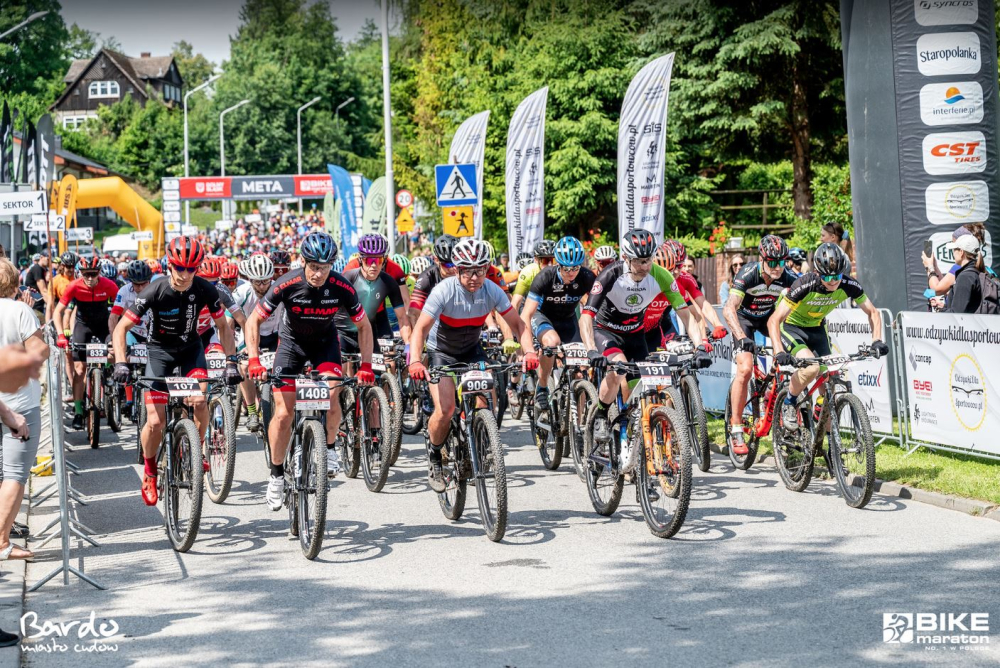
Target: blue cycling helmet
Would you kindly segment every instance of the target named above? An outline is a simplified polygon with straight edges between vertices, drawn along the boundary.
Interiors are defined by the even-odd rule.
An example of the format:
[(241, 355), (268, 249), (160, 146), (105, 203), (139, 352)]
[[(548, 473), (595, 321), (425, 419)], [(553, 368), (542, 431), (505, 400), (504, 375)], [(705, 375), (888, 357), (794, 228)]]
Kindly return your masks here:
[(133, 283), (148, 283), (152, 277), (152, 271), (146, 262), (141, 260), (134, 260), (127, 264), (126, 276), (129, 281)]
[(337, 258), (338, 250), (336, 243), (330, 235), (324, 232), (312, 232), (303, 239), (300, 250), (301, 257), (307, 262), (314, 262), (322, 264), (328, 264), (333, 262)]
[(570, 236), (565, 236), (558, 240), (555, 247), (555, 259), (558, 264), (565, 267), (573, 267), (580, 266), (584, 263), (585, 257), (585, 252), (580, 240)]
[(113, 281), (117, 278), (118, 274), (116, 265), (112, 260), (106, 259), (102, 259), (100, 262), (100, 275)]
[(345, 258), (341, 257), (336, 259), (333, 263), (332, 269), (334, 272), (341, 273), (345, 270), (346, 264)]

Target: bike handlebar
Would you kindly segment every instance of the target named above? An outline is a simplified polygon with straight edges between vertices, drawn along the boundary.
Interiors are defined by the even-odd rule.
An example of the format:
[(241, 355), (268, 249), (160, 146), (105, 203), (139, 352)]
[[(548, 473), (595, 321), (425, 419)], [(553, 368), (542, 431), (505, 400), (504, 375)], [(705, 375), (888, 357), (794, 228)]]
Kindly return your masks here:
[(815, 365), (826, 365), (840, 361), (849, 362), (858, 361), (875, 357), (871, 346), (867, 345), (860, 345), (857, 353), (846, 355), (832, 355), (810, 358), (793, 358), (793, 366), (796, 368), (803, 368)]
[(440, 380), (444, 376), (478, 370), (486, 371), (501, 370), (505, 372), (517, 368), (521, 368), (521, 363), (494, 364), (486, 363), (474, 363), (470, 364), (463, 364), (443, 365), (426, 369), (427, 381), (432, 384), (437, 384)]

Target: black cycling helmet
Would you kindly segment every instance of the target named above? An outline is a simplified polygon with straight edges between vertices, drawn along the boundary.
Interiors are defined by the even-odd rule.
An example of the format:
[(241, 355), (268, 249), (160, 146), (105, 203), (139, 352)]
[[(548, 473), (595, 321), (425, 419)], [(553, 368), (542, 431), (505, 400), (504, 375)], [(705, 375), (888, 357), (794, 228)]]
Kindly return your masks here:
[(146, 262), (138, 259), (129, 262), (126, 272), (126, 276), (129, 281), (133, 283), (148, 283), (152, 277), (152, 271)]
[(767, 260), (777, 260), (782, 261), (788, 258), (789, 250), (787, 244), (781, 237), (774, 235), (766, 235), (761, 240), (759, 247), (760, 256)]
[(67, 251), (61, 255), (60, 259), (60, 263), (70, 267), (74, 269), (78, 261), (77, 254), (71, 251)]
[(307, 235), (303, 240), (301, 246), (300, 253), (303, 259), (307, 262), (314, 262), (322, 264), (331, 264), (336, 259), (338, 252), (337, 246), (333, 238), (328, 233), (322, 232), (314, 232)]
[(625, 234), (621, 243), (621, 249), (624, 256), (629, 258), (638, 259), (646, 259), (653, 258), (658, 247), (655, 237), (647, 230), (641, 228), (637, 228)]
[(827, 242), (820, 245), (814, 254), (813, 259), (813, 268), (819, 275), (835, 275), (847, 273), (851, 264), (846, 254), (837, 244), (831, 242)]
[(805, 250), (797, 247), (794, 247), (789, 250), (789, 259), (798, 264), (807, 261), (808, 257)]
[(287, 267), (291, 262), (290, 254), (287, 251), (278, 249), (279, 250), (272, 250), (269, 255), (272, 264), (276, 266), (283, 266)]
[(433, 249), (436, 258), (443, 263), (452, 263), (452, 254), (455, 246), (458, 242), (457, 238), (451, 235), (443, 234), (436, 239)]
[(533, 256), (536, 258), (555, 258), (555, 242), (544, 239), (536, 243), (533, 249)]

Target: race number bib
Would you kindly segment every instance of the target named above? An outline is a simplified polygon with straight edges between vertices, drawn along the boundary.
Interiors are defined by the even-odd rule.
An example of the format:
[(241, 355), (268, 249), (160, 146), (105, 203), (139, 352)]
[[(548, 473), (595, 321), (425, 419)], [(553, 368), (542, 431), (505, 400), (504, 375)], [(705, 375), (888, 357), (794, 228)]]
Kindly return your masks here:
[(223, 376), (226, 364), (226, 357), (224, 353), (214, 352), (206, 353), (206, 358), (208, 370), (208, 376), (211, 378), (218, 378)]
[(462, 375), (460, 383), (462, 392), (471, 394), (486, 393), (493, 390), (495, 380), (492, 373), (485, 371), (468, 371)]
[(108, 354), (108, 350), (107, 345), (99, 343), (86, 344), (86, 360), (88, 364), (102, 364), (107, 362)]
[(165, 379), (167, 385), (168, 393), (171, 398), (180, 398), (198, 396), (202, 396), (202, 391), (199, 383), (197, 379), (184, 377), (169, 377)]
[(259, 356), (260, 363), (264, 368), (270, 372), (272, 370), (275, 357), (275, 353), (269, 351), (267, 352), (261, 352)]
[(656, 389), (664, 387), (669, 387), (673, 385), (673, 380), (670, 367), (665, 364), (643, 362), (639, 362), (638, 365), (641, 376), (641, 382), (645, 389)]
[(148, 350), (146, 344), (138, 344), (130, 347), (128, 357), (128, 362), (132, 364), (146, 364), (148, 360)]
[(588, 351), (585, 345), (581, 343), (569, 343), (563, 345), (562, 348), (565, 358), (565, 365), (584, 367), (589, 367), (589, 362)]
[(330, 406), (330, 389), (328, 385), (325, 381), (304, 380), (296, 380), (296, 410), (304, 411), (309, 410), (327, 410)]
[(372, 354), (371, 359), (371, 366), (374, 371), (384, 372), (386, 369), (383, 354)]
[(395, 341), (392, 339), (378, 339), (379, 348), (383, 354), (392, 354), (395, 350)]

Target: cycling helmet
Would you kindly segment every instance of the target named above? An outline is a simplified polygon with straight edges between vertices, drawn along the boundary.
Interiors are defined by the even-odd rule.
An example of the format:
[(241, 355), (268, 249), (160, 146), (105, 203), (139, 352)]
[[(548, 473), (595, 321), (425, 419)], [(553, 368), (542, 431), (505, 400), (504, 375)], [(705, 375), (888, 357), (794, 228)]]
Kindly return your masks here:
[(788, 258), (789, 254), (789, 250), (787, 244), (781, 237), (774, 235), (766, 235), (761, 240), (759, 247), (760, 256), (766, 260), (784, 260)]
[(555, 245), (552, 241), (543, 239), (536, 243), (533, 249), (533, 256), (536, 258), (550, 258), (555, 256)]
[(808, 257), (805, 250), (797, 247), (794, 247), (789, 250), (788, 258), (796, 263), (801, 263), (807, 261)]
[(625, 234), (621, 244), (622, 252), (625, 257), (636, 259), (649, 259), (653, 257), (657, 246), (655, 238), (649, 231), (641, 228), (637, 228)]
[(312, 232), (303, 239), (300, 250), (302, 258), (305, 262), (314, 262), (322, 264), (331, 264), (336, 258), (338, 254), (338, 249), (336, 243), (330, 235), (324, 232)]
[(161, 274), (163, 270), (160, 262), (153, 259), (149, 259), (145, 261), (150, 270), (152, 274)]
[(674, 271), (676, 264), (675, 257), (672, 249), (665, 243), (658, 247), (654, 256), (654, 262), (659, 266), (669, 271)]
[(489, 263), (492, 264), (494, 263), (496, 255), (495, 250), (491, 242), (482, 239), (482, 243), (485, 244), (489, 254)]
[(151, 280), (153, 272), (148, 264), (140, 260), (135, 260), (127, 263), (126, 276), (131, 283), (147, 283)]
[(169, 262), (167, 257), (163, 257), (160, 261), (161, 274), (166, 272), (169, 265)]
[(831, 242), (827, 242), (820, 245), (814, 254), (813, 259), (813, 269), (820, 275), (830, 275), (843, 274), (848, 271), (850, 264), (849, 259), (843, 251), (837, 244)]
[(533, 260), (532, 255), (526, 252), (522, 252), (517, 255), (516, 261), (516, 266), (518, 271), (523, 270), (526, 266), (530, 264)]
[(223, 262), (218, 258), (210, 256), (203, 261), (199, 267), (196, 275), (207, 280), (214, 281), (219, 279), (221, 275)]
[(582, 265), (585, 260), (585, 252), (581, 242), (574, 237), (568, 236), (564, 236), (556, 243), (554, 252), (556, 261), (560, 266), (574, 267)]
[(431, 267), (431, 260), (426, 256), (416, 256), (410, 264), (411, 274), (415, 275), (419, 275)]
[(26, 257), (21, 256), (18, 260), (18, 266), (23, 269), (28, 267), (30, 263), (30, 262), (27, 257)]
[(61, 264), (72, 267), (76, 265), (78, 261), (78, 257), (75, 253), (71, 251), (67, 251), (61, 255), (60, 260), (61, 260)]
[(437, 238), (433, 248), (434, 254), (439, 261), (443, 263), (451, 263), (454, 249), (459, 240), (455, 236), (444, 234)]
[(269, 258), (275, 267), (288, 267), (291, 262), (290, 254), (284, 250), (274, 250), (270, 252)]
[(262, 253), (257, 253), (240, 262), (240, 271), (248, 280), (255, 281), (261, 281), (271, 279), (274, 274), (274, 266), (272, 260), (266, 255)]
[(683, 244), (675, 240), (671, 239), (664, 242), (664, 245), (670, 248), (674, 255), (675, 266), (678, 267), (682, 265), (686, 261), (687, 257), (686, 249)]
[[(341, 273), (345, 270), (346, 264), (346, 259), (342, 257), (338, 257), (333, 263), (332, 267), (332, 271), (339, 273)], [(297, 262), (293, 262), (292, 265), (293, 268), (297, 268), (301, 267), (301, 264)], [(298, 267), (295, 265), (299, 265)]]
[(391, 258), (392, 261), (400, 267), (404, 274), (404, 275), (408, 275), (410, 272), (410, 262), (408, 258), (404, 255), (400, 254), (394, 254)]
[(490, 260), (489, 255), (489, 251), (484, 241), (473, 238), (464, 238), (455, 245), (453, 252), (452, 260), (456, 266), (461, 268), (472, 267), (482, 267), (488, 265)]
[(222, 264), (220, 276), (221, 280), (234, 282), (238, 279), (239, 267), (237, 263), (231, 261)]
[(101, 268), (101, 259), (95, 255), (90, 257), (81, 257), (78, 263), (78, 269), (82, 272), (100, 270)]
[(366, 234), (359, 239), (358, 248), (361, 255), (383, 257), (387, 255), (389, 247), (386, 239), (380, 234)]
[(617, 253), (613, 247), (608, 245), (597, 248), (594, 252), (594, 259), (601, 262), (608, 261), (608, 262), (617, 260)]
[(100, 272), (102, 276), (111, 280), (115, 280), (118, 275), (118, 271), (115, 262), (109, 259), (102, 259), (100, 262)]
[(181, 236), (174, 239), (169, 243), (166, 260), (172, 264), (184, 268), (198, 267), (205, 258), (206, 253), (201, 243), (195, 237), (185, 237)]

